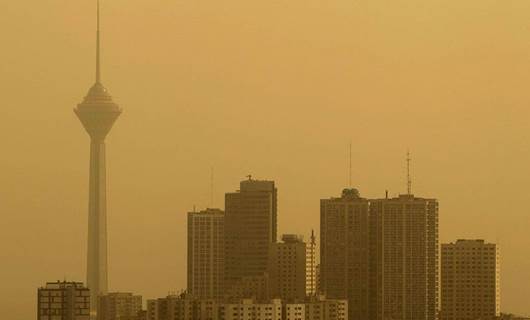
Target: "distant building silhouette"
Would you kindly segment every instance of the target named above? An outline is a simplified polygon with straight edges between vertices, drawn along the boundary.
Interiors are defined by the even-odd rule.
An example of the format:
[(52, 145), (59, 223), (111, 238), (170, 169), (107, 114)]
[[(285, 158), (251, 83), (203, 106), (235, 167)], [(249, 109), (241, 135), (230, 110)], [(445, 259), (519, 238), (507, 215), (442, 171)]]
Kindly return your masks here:
[(225, 270), (225, 216), (223, 211), (219, 209), (208, 209), (204, 211), (188, 213), (188, 243), (187, 276), (188, 292), (196, 298), (205, 299), (214, 299), (219, 300), (224, 296), (225, 290), (224, 286)]
[(459, 240), (454, 243), (442, 244), (441, 263), (441, 311), (440, 316), (441, 320), (473, 319), (490, 320), (497, 319), (500, 315), (500, 289), (499, 252), (496, 244), (486, 243), (482, 240)]
[(88, 233), (87, 272), (87, 285), (90, 289), (91, 299), (92, 317), (96, 316), (98, 295), (104, 295), (108, 292), (107, 251), (106, 172), (106, 163), (105, 138), (110, 131), (114, 123), (122, 112), (118, 105), (114, 103), (111, 96), (101, 82), (100, 55), (99, 0), (98, 0), (97, 21), (96, 77), (95, 83), (90, 89), (82, 102), (74, 110), (90, 137), (90, 167), (89, 178)]
[(45, 287), (38, 288), (37, 305), (37, 320), (90, 320), (90, 290), (84, 286), (82, 282), (76, 282), (58, 281), (56, 282), (48, 282)]
[(99, 301), (97, 319), (100, 320), (144, 320), (142, 310), (142, 296), (129, 293), (115, 292), (100, 296), (98, 300)]
[(369, 267), (369, 200), (360, 197), (359, 192), (355, 189), (344, 189), (340, 198), (322, 199), (320, 208), (321, 240), (320, 282), (322, 293), (331, 299), (348, 299), (349, 320), (362, 320), (369, 319), (369, 282), (370, 278)]
[(254, 287), (262, 287), (261, 283), (268, 277), (268, 264), (270, 256), (271, 244), (275, 243), (277, 238), (277, 190), (273, 181), (261, 181), (250, 179), (241, 182), (239, 191), (225, 194), (225, 239), (226, 249), (225, 254), (227, 291), (236, 292), (241, 290), (232, 290), (234, 286), (251, 281), (257, 281)]
[(303, 240), (303, 237), (298, 235), (282, 235), (283, 242), (272, 244), (270, 267), (270, 271), (271, 291), (272, 297), (281, 299), (288, 302), (295, 301), (303, 301), (306, 296), (306, 262), (307, 258), (306, 249), (306, 244)]

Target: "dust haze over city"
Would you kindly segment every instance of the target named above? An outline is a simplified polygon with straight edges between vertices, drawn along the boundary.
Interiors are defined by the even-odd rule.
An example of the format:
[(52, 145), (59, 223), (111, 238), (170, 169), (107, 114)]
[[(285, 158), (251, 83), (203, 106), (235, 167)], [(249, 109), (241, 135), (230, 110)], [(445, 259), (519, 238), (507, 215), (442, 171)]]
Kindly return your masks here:
[[(320, 247), (321, 200), (340, 196), (344, 188), (357, 188), (362, 198), (379, 199), (407, 194), (407, 149), (411, 154), (412, 194), (439, 202), (439, 244), (465, 239), (483, 239), (500, 247), (501, 312), (530, 316), (530, 250), (528, 191), (530, 184), (530, 2), (524, 0), (502, 1), (348, 1), (344, 0), (226, 1), (101, 0), (101, 75), (103, 83), (123, 112), (106, 139), (108, 263), (109, 291), (133, 292), (151, 300), (186, 289), (188, 212), (225, 207), (225, 194), (236, 192), (249, 175), (258, 180), (273, 180), (277, 189), (278, 241), (283, 234), (302, 234), (307, 241), (313, 228)], [(0, 161), (0, 210), (2, 217), (0, 240), (0, 306), (4, 319), (19, 320), (35, 318), (38, 288), (53, 280), (86, 282), (90, 140), (73, 111), (95, 81), (95, 0), (21, 0), (2, 2), (0, 66), (3, 97), (0, 129), (3, 145)]]

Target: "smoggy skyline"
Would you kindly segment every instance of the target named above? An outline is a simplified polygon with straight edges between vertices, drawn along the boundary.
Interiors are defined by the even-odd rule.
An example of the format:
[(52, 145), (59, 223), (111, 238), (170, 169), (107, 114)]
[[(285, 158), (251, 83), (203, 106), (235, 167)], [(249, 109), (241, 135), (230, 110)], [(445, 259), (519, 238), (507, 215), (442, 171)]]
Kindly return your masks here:
[[(366, 197), (383, 197), (387, 188), (392, 196), (406, 191), (406, 150), (412, 150), (413, 194), (440, 200), (440, 242), (450, 242), (460, 238), (481, 238), (501, 244), (501, 311), (530, 314), (525, 297), (530, 293), (529, 212), (526, 200), (530, 176), (530, 132), (529, 128), (530, 84), (530, 3), (522, 0), (500, 3), (492, 0), (457, 3), (412, 0), (405, 3), (384, 2), (364, 3), (339, 0), (251, 3), (239, 0), (217, 1), (145, 1), (103, 0), (102, 74), (117, 103), (126, 110), (107, 141), (109, 262), (109, 290), (135, 291), (149, 298), (186, 287), (186, 212), (210, 206), (210, 168), (214, 166), (214, 207), (224, 207), (224, 193), (236, 190), (247, 174), (277, 182), (279, 233), (305, 233), (319, 226), (319, 199), (338, 196), (348, 183), (349, 143), (353, 145), (353, 185)], [(72, 111), (94, 80), (94, 1), (50, 0), (36, 2), (23, 0), (7, 4), (0, 34), (5, 41), (0, 57), (1, 83), (5, 93), (0, 133), (4, 140), (0, 190), (3, 218), (0, 249), (1, 273), (0, 305), (11, 320), (26, 319), (34, 315), (35, 289), (45, 281), (59, 279), (85, 281), (89, 141)]]

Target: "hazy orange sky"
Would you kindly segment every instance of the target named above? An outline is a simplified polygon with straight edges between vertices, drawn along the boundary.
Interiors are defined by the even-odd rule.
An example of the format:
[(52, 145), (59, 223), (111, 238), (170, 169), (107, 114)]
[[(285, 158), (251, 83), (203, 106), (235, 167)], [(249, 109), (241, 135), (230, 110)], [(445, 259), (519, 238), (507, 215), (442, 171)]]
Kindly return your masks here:
[[(529, 190), (530, 182), (530, 0), (402, 1), (294, 0), (245, 1), (241, 0), (103, 0), (103, 81), (124, 111), (107, 140), (110, 288), (115, 291), (133, 291), (151, 299), (185, 287), (186, 240), (186, 211), (209, 206), (210, 167), (215, 166), (215, 206), (224, 207), (224, 192), (234, 191), (247, 174), (276, 181), (279, 192), (279, 232), (307, 234), (319, 225), (319, 199), (339, 195), (348, 180), (348, 142), (353, 142), (353, 181), (364, 197), (382, 197), (386, 188), (392, 196), (405, 191), (405, 153), (409, 147), (413, 155), (414, 194), (439, 199), (441, 242), (464, 238), (483, 238), (501, 243), (502, 312), (530, 313), (530, 220)], [(94, 0), (2, 0), (0, 26), (0, 85), (2, 93), (0, 179), (1, 230), (0, 237), (0, 308), (5, 319), (20, 320), (35, 318), (37, 287), (55, 279), (85, 280), (89, 140), (73, 111), (94, 81)]]

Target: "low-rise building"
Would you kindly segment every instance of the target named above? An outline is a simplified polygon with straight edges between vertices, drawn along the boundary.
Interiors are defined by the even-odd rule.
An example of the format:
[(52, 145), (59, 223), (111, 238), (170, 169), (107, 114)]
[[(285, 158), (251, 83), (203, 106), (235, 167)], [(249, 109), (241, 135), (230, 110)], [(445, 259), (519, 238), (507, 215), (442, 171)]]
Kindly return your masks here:
[(306, 320), (306, 308), (304, 303), (303, 302), (301, 303), (288, 303), (283, 305), (282, 320)]
[(183, 294), (179, 296), (169, 296), (165, 298), (154, 300), (148, 300), (147, 320), (347, 320), (348, 309), (347, 306), (347, 300), (332, 300), (314, 296), (309, 300), (292, 303), (286, 303), (279, 299), (274, 299), (267, 301), (248, 299), (234, 300), (229, 302), (219, 303), (214, 299), (204, 300), (193, 298), (192, 296)]
[(155, 299), (147, 301), (147, 320), (197, 320), (194, 316), (194, 307), (196, 302), (197, 301), (190, 296), (185, 294), (179, 295), (170, 295), (164, 298)]
[(244, 299), (237, 303), (221, 304), (219, 308), (219, 320), (282, 320), (282, 305), (281, 300), (277, 299), (272, 300), (270, 303), (257, 303), (251, 299)]
[(56, 282), (48, 282), (45, 287), (38, 288), (37, 320), (90, 320), (90, 290), (84, 286), (82, 282), (76, 282), (58, 281)]
[(318, 296), (316, 297), (312, 297), (306, 301), (305, 308), (305, 312), (306, 316), (305, 320), (348, 320), (348, 300), (331, 299), (327, 299), (323, 296)]
[(134, 295), (131, 293), (127, 293), (115, 292), (100, 296), (98, 300), (98, 309), (97, 320), (145, 320), (141, 318), (142, 306), (142, 296)]

